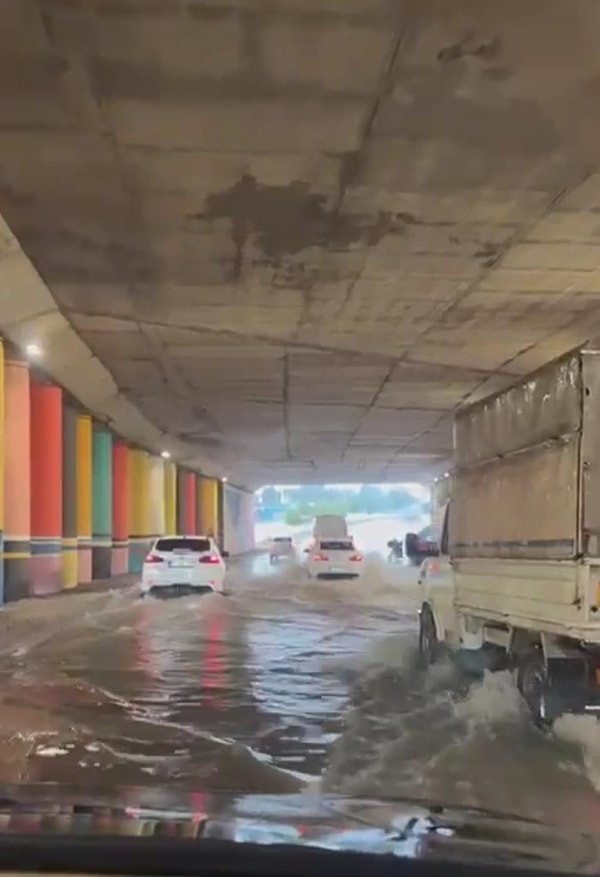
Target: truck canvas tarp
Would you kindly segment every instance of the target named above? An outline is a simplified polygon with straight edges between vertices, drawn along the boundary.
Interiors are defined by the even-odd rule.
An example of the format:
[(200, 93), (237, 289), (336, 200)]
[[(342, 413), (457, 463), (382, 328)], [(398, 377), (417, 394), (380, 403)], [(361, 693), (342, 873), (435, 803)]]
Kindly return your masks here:
[(346, 519), (343, 515), (331, 514), (323, 514), (315, 517), (313, 528), (313, 534), (314, 538), (337, 539), (345, 539), (348, 535), (348, 527)]
[(591, 344), (550, 364), (505, 390), (458, 411), (455, 420), (455, 468), (452, 487), (452, 508), (449, 520), (450, 554), (456, 557), (488, 557), (538, 560), (571, 559), (584, 555), (600, 556), (600, 344)]

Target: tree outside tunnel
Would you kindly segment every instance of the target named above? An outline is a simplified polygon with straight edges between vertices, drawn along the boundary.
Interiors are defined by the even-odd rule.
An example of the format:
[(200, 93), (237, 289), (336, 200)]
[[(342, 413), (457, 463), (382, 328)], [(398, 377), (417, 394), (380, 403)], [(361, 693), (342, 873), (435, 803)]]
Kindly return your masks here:
[(428, 489), (416, 484), (397, 484), (387, 485), (363, 484), (359, 485), (324, 485), (268, 486), (257, 492), (256, 522), (282, 522), (291, 526), (300, 525), (311, 520), (318, 514), (360, 514), (371, 515), (380, 514), (401, 515), (404, 519), (429, 513)]

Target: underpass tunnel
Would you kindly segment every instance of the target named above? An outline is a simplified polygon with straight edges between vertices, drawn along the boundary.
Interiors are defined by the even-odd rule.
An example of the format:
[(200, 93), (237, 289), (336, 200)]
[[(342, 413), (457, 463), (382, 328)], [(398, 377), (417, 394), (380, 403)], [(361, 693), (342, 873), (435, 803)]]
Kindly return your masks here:
[[(4, 339), (3, 601), (123, 574), (138, 575), (152, 536), (168, 531), (209, 533), (232, 555), (252, 549), (253, 489), (278, 478), (305, 481), (432, 479), (447, 469), (456, 407), (500, 389), (585, 339), (595, 324), (600, 292), (597, 201), (596, 20), (589, 0), (577, 0), (568, 23), (555, 3), (539, 40), (529, 41), (530, 10), (508, 15), (492, 3), (459, 3), (457, 15), (428, 2), (411, 11), (364, 0), (303, 16), (292, 0), (243, 13), (235, 2), (220, 13), (167, 3), (156, 13), (139, 4), (98, 5), (90, 16), (83, 1), (41, 10), (35, 0), (10, 0), (0, 10), (0, 42), (7, 68), (24, 87), (0, 98), (6, 145), (0, 152), (0, 334)], [(554, 57), (571, 100), (556, 100), (546, 57)]]

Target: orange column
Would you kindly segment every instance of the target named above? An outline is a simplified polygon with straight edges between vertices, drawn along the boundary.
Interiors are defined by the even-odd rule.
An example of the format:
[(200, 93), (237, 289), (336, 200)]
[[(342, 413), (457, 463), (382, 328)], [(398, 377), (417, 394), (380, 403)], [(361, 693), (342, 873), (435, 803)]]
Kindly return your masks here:
[(27, 362), (7, 360), (5, 364), (4, 384), (5, 396), (5, 413), (4, 436), (5, 447), (4, 464), (4, 589), (6, 602), (29, 596), (31, 576), (30, 565), (30, 511), (31, 507), (30, 448), (30, 389), (29, 368)]
[(62, 392), (61, 388), (47, 384), (32, 382), (30, 390), (30, 462), (31, 484), (31, 591), (34, 596), (60, 591), (62, 584), (62, 489), (63, 437)]

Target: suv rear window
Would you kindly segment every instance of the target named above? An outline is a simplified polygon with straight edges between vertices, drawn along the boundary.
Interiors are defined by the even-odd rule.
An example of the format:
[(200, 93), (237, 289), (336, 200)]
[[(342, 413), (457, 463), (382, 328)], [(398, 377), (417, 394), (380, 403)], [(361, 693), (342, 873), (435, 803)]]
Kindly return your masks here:
[(354, 550), (354, 546), (351, 541), (343, 540), (330, 540), (326, 541), (320, 541), (320, 549), (332, 551), (337, 550), (347, 550), (351, 551)]
[(155, 551), (161, 552), (186, 551), (200, 553), (211, 551), (211, 543), (208, 538), (168, 538), (156, 540)]

